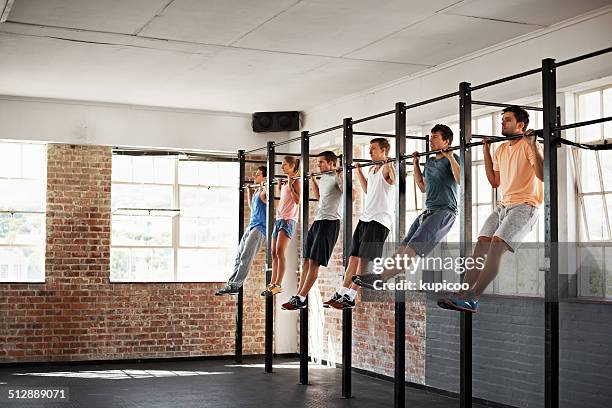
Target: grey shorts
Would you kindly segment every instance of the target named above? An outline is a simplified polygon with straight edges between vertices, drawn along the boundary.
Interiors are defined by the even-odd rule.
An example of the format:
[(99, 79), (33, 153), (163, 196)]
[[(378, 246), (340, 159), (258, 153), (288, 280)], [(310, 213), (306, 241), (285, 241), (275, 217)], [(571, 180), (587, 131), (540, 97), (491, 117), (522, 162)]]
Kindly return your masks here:
[(449, 209), (437, 209), (435, 210), (425, 210), (417, 217), (411, 226), (408, 233), (401, 244), (406, 245), (413, 249), (419, 256), (424, 256), (430, 253), (433, 249), (446, 235), (452, 227), (456, 217), (456, 213)]
[(508, 206), (498, 204), (492, 213), (487, 217), (481, 230), (478, 236), (491, 237), (496, 236), (502, 239), (510, 248), (513, 253), (525, 236), (529, 233), (537, 222), (538, 218), (538, 209), (528, 204), (519, 204)]

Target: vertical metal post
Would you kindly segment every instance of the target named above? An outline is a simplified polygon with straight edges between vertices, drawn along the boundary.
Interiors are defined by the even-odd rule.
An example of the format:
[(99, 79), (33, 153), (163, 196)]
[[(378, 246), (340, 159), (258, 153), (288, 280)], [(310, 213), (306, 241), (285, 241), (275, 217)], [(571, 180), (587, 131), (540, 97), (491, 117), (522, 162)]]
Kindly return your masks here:
[[(395, 131), (396, 135), (395, 142), (395, 152), (396, 184), (395, 193), (395, 242), (399, 244), (402, 240), (405, 234), (406, 224), (406, 166), (403, 157), (406, 153), (406, 111), (404, 103), (398, 102), (395, 106)], [(395, 356), (394, 391), (394, 407), (399, 408), (405, 408), (405, 331), (406, 295), (404, 290), (395, 290)], [(398, 274), (400, 280), (405, 278), (405, 273)]]
[[(461, 214), (460, 223), (460, 258), (466, 258), (471, 256), (472, 248), (472, 166), (471, 151), (467, 144), (471, 142), (472, 128), (471, 89), (469, 83), (461, 82), (459, 86), (460, 106), (460, 162), (461, 166), (460, 191), (460, 210)], [(460, 408), (468, 408), (472, 407), (472, 317), (470, 313), (461, 312), (460, 319)]]
[[(267, 237), (265, 278), (266, 285), (271, 282), (272, 264), (272, 234), (275, 221), (275, 189), (275, 153), (274, 142), (270, 141), (267, 144), (267, 170), (268, 174), (267, 207)], [(273, 318), (274, 309), (273, 305), (274, 297), (270, 296), (265, 299), (265, 373), (271, 373), (273, 366), (273, 335), (274, 337)]]
[[(352, 239), (352, 170), (351, 166), (353, 161), (353, 139), (352, 118), (345, 118), (343, 122), (343, 215), (344, 219), (343, 224), (343, 268), (347, 269)], [(352, 363), (351, 359), (352, 347), (352, 309), (343, 309), (342, 319), (342, 398), (351, 398), (351, 377)]]
[[(301, 132), (301, 163), (302, 167), (301, 180), (302, 184), (301, 189), (301, 200), (300, 204), (301, 224), (301, 244), (303, 248), (307, 239), (309, 224), (309, 180), (308, 173), (310, 172), (309, 167), (309, 141), (308, 130)], [(308, 385), (308, 332), (309, 326), (308, 321), (309, 313), (309, 305), (300, 311), (300, 384), (304, 385)], [(302, 264), (304, 259), (304, 255), (302, 251)], [(308, 271), (302, 270), (302, 275)], [(306, 301), (308, 304), (308, 295)]]
[(544, 159), (543, 173), (544, 179), (545, 231), (545, 256), (549, 261), (548, 267), (545, 273), (545, 362), (545, 408), (557, 408), (559, 404), (559, 314), (558, 273), (559, 268), (558, 243), (558, 197), (557, 174), (557, 149), (556, 142), (558, 134), (552, 130), (556, 124), (557, 117), (556, 108), (556, 72), (554, 59), (543, 59), (542, 65), (543, 115)]
[[(238, 150), (239, 166), (239, 178), (238, 211), (239, 216), (238, 225), (238, 243), (241, 240), (244, 232), (244, 217), (245, 207), (244, 205), (245, 195), (243, 187), (245, 180), (245, 150)], [(238, 291), (236, 310), (236, 320), (235, 343), (235, 360), (238, 364), (242, 362), (243, 330), (243, 287), (241, 286)]]

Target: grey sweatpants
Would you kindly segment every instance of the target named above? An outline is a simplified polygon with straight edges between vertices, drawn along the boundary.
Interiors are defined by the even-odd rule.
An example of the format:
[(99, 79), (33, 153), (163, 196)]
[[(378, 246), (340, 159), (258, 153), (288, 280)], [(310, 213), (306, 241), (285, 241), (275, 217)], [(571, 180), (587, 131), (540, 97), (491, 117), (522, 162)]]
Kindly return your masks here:
[(265, 236), (256, 228), (252, 228), (243, 234), (241, 241), (240, 241), (234, 267), (234, 272), (228, 280), (228, 284), (234, 288), (238, 288), (242, 286), (247, 276), (253, 260), (265, 240)]

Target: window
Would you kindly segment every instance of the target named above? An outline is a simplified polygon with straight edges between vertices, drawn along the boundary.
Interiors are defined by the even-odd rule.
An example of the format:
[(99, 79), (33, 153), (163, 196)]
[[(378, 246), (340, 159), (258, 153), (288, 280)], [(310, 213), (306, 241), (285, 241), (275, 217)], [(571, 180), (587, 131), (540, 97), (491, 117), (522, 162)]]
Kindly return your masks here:
[[(593, 151), (573, 148), (572, 153), (576, 170), (579, 214), (578, 221), (579, 238), (578, 257), (580, 261), (579, 282), (579, 295), (590, 297), (612, 297), (612, 223), (612, 162), (608, 151)], [(601, 88), (576, 94), (576, 121), (579, 122), (603, 117), (612, 116), (612, 86)], [(583, 143), (600, 141), (612, 137), (612, 123), (606, 122), (576, 129), (576, 140)]]
[(46, 145), (40, 144), (6, 142), (0, 142), (0, 201), (0, 282), (44, 282), (46, 187), (47, 180)]
[(181, 161), (176, 157), (155, 157), (114, 155), (113, 160), (112, 187), (112, 204), (111, 281), (119, 282), (180, 281), (196, 281), (217, 282), (224, 281), (230, 275), (233, 265), (233, 256), (237, 246), (238, 212), (237, 193), (238, 167), (235, 163), (194, 161)]

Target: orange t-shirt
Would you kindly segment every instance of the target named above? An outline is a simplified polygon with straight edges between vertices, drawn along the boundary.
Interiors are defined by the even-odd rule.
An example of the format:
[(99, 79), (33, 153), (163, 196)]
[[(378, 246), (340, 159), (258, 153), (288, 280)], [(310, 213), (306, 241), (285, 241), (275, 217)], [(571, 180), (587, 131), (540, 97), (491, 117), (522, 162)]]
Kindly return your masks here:
[[(533, 166), (535, 163), (535, 155), (532, 149), (525, 140), (520, 139), (514, 145), (510, 145), (510, 142), (503, 142), (496, 151), (493, 160), (493, 171), (500, 171), (500, 185), (503, 195), (501, 204), (506, 205), (512, 205), (525, 203), (537, 208), (543, 203), (543, 183), (536, 176)], [(542, 149), (539, 145), (537, 149)]]

